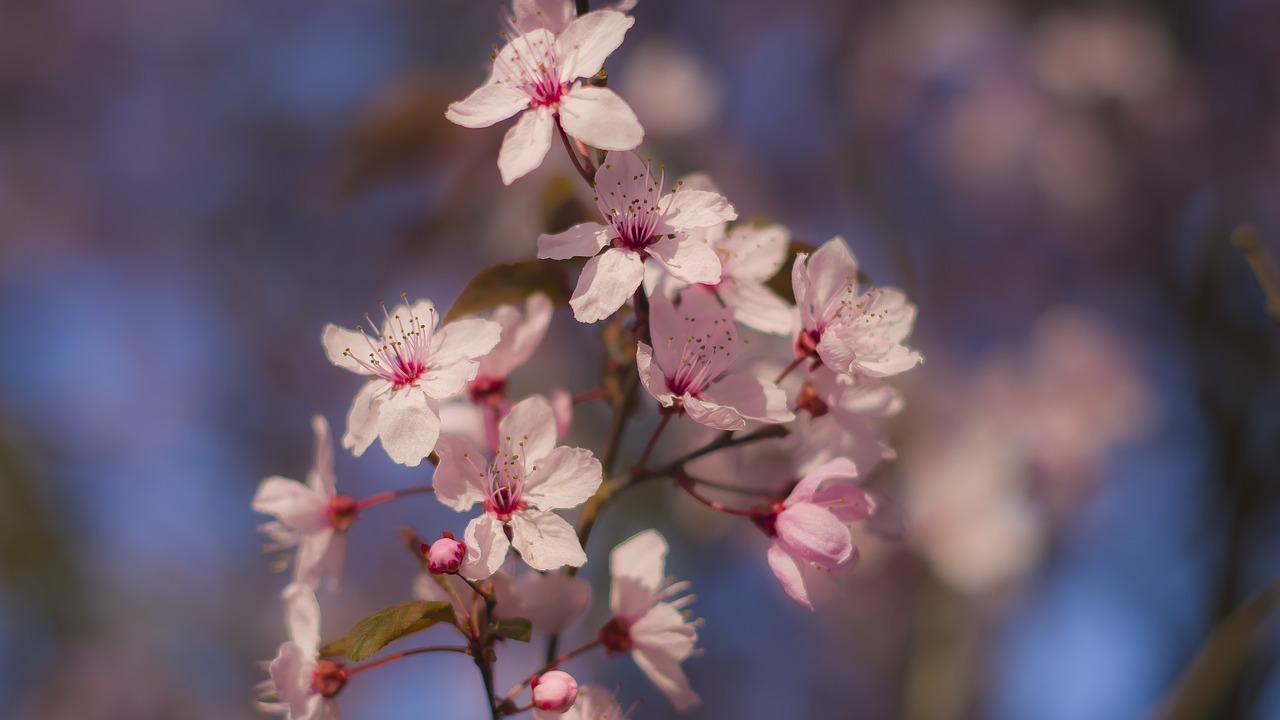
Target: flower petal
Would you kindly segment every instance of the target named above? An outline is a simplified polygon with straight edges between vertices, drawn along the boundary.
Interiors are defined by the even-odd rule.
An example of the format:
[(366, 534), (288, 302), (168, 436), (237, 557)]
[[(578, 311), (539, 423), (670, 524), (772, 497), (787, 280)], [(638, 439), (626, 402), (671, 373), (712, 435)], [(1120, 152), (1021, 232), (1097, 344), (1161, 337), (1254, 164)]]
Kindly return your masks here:
[(786, 500), (790, 504), (806, 503), (811, 502), (816, 492), (825, 484), (832, 480), (843, 479), (854, 481), (860, 476), (857, 467), (850, 459), (840, 457), (829, 461), (812, 469), (799, 481)]
[(271, 684), (284, 705), (290, 718), (302, 716), (310, 697), (311, 671), (314, 666), (314, 654), (306, 652), (294, 642), (286, 642), (280, 646), (276, 658), (267, 666)]
[(473, 580), (486, 579), (498, 571), (506, 557), (510, 546), (501, 522), (491, 515), (487, 513), (473, 519), (468, 525), (464, 534), (464, 541), (467, 547), (467, 554), (460, 571), (463, 576)]
[(502, 326), (490, 320), (475, 318), (453, 321), (445, 325), (437, 332), (432, 344), (430, 360), (433, 364), (448, 365), (463, 359), (470, 360), (477, 360), (492, 350), (498, 343), (501, 338)]
[(619, 151), (631, 150), (639, 146), (644, 137), (644, 130), (634, 112), (624, 99), (611, 89), (591, 86), (580, 86), (572, 89), (561, 98), (559, 111), (561, 126), (568, 135), (575, 137), (587, 144), (604, 150)]
[(653, 360), (653, 349), (646, 343), (638, 343), (636, 359), (637, 363), (637, 369), (642, 384), (646, 390), (652, 396), (664, 407), (671, 407), (674, 403), (675, 395), (667, 389), (666, 377), (660, 367)]
[(354, 398), (347, 419), (347, 429), (342, 441), (343, 447), (352, 451), (354, 456), (361, 457), (378, 434), (377, 429), (381, 408), (390, 393), (390, 384), (380, 379), (374, 379), (365, 384)]
[(721, 281), (721, 263), (719, 257), (709, 245), (682, 234), (676, 234), (675, 237), (664, 237), (646, 248), (649, 255), (657, 260), (673, 276), (682, 281), (693, 284), (715, 284)]
[(525, 510), (513, 514), (511, 521), (513, 532), (512, 543), (523, 559), (530, 567), (540, 571), (551, 571), (567, 565), (577, 567), (583, 565), (587, 559), (573, 527), (561, 517), (553, 513), (533, 510)]
[(666, 213), (664, 219), (667, 224), (674, 228), (696, 228), (714, 226), (737, 218), (736, 211), (726, 198), (716, 193), (702, 190), (686, 190), (682, 189), (663, 197), (658, 209)]
[(517, 403), (499, 423), (499, 446), (501, 451), (520, 456), (527, 470), (538, 464), (551, 453), (556, 441), (556, 428), (555, 415), (548, 400), (540, 395), (532, 395)]
[(804, 581), (803, 570), (803, 564), (785, 550), (777, 538), (773, 538), (767, 553), (768, 563), (787, 594), (802, 605), (811, 610), (815, 609)]
[(308, 478), (308, 485), (316, 492), (325, 497), (333, 497), (336, 493), (336, 479), (334, 473), (334, 456), (333, 443), (330, 426), (324, 415), (317, 414), (312, 416), (312, 426), (315, 439), (314, 448), (314, 463)]
[(504, 184), (509, 185), (515, 180), (527, 174), (540, 166), (551, 145), (554, 121), (551, 111), (546, 108), (532, 108), (523, 114), (517, 123), (508, 130), (500, 149), (497, 163)]
[(315, 595), (311, 588), (298, 583), (292, 583), (283, 590), (282, 595), (286, 609), (286, 623), (291, 641), (298, 646), (307, 660), (312, 660), (318, 651), (320, 643), (320, 609)]
[[(530, 619), (535, 632), (551, 635), (561, 632), (581, 617), (590, 603), (591, 597), (590, 584), (583, 579), (558, 573), (554, 574), (524, 573), (514, 584), (523, 605), (521, 616)], [(501, 617), (507, 617), (500, 609), (496, 612)]]
[(770, 423), (788, 422), (794, 419), (794, 414), (787, 408), (787, 400), (785, 392), (771, 381), (764, 380), (747, 373), (731, 373), (711, 385), (702, 395), (703, 401), (730, 407), (745, 418)]
[(252, 502), (252, 507), (255, 512), (273, 515), (291, 530), (304, 534), (316, 532), (328, 525), (326, 513), (327, 503), (326, 499), (298, 481), (277, 476), (263, 479)]
[(778, 515), (776, 521), (777, 538), (788, 552), (804, 562), (817, 564), (829, 569), (850, 559), (854, 551), (849, 529), (834, 514), (813, 504), (802, 503), (786, 506)]
[(520, 88), (501, 83), (489, 83), (480, 87), (465, 99), (450, 104), (446, 112), (446, 119), (458, 125), (469, 128), (484, 128), (511, 117), (529, 106), (529, 95)]
[(618, 310), (637, 289), (643, 278), (643, 266), (638, 253), (616, 248), (609, 248), (599, 255), (588, 260), (581, 274), (570, 303), (576, 319), (584, 323), (593, 323), (608, 317)]
[(329, 322), (323, 329), (321, 340), (327, 356), (331, 363), (338, 367), (360, 374), (369, 374), (368, 370), (357, 363), (353, 356), (362, 357), (370, 351), (370, 337), (363, 332), (340, 327)]
[(440, 421), (434, 402), (417, 388), (408, 387), (393, 391), (380, 410), (377, 424), (379, 437), (384, 448), (393, 461), (409, 467), (415, 467), (434, 450), (439, 435)]
[(608, 244), (611, 230), (608, 226), (593, 221), (576, 225), (558, 234), (541, 234), (538, 239), (538, 258), (561, 260), (576, 257), (592, 257)]
[(492, 318), (501, 328), (501, 338), (496, 346), (482, 358), (479, 375), (495, 378), (506, 378), (513, 370), (526, 362), (544, 338), (553, 315), (553, 304), (545, 294), (538, 292), (527, 297), (523, 314), (513, 306), (505, 305), (495, 309)]
[(460, 437), (446, 434), (440, 436), (435, 448), (440, 461), (431, 478), (436, 498), (447, 507), (459, 512), (465, 512), (475, 504), (483, 502), (487, 496), (487, 475), (488, 463), (483, 453), (468, 441)]
[(692, 689), (678, 659), (664, 653), (636, 649), (632, 653), (633, 659), (650, 680), (664, 693), (678, 711), (685, 711), (699, 705), (702, 699)]
[(598, 10), (578, 17), (558, 37), (552, 52), (559, 62), (561, 82), (567, 82), (580, 77), (590, 77), (598, 73), (607, 57), (620, 46), (627, 31), (635, 22), (635, 18), (610, 10)]
[(686, 393), (683, 398), (683, 406), (690, 419), (705, 426), (724, 431), (732, 431), (744, 429), (746, 425), (744, 418), (734, 408), (725, 406), (712, 401), (705, 400), (694, 397)]
[(558, 446), (538, 462), (527, 477), (523, 497), (532, 505), (542, 510), (574, 508), (586, 502), (598, 489), (603, 477), (601, 464), (588, 449)]
[(334, 590), (340, 589), (345, 557), (346, 538), (344, 534), (329, 528), (321, 532), (307, 536), (301, 541), (295, 567), (295, 581), (314, 590), (318, 590), (327, 572), (330, 580), (330, 588)]
[(646, 530), (617, 545), (610, 553), (610, 571), (613, 582), (611, 593), (612, 610), (614, 615), (635, 618), (628, 612), (630, 603), (620, 602), (619, 580), (629, 580), (647, 595), (641, 604), (647, 605), (664, 580), (665, 557), (668, 551), (668, 545), (663, 536), (655, 530)]
[(762, 283), (773, 277), (784, 264), (790, 241), (790, 235), (785, 227), (775, 224), (760, 226), (739, 224), (716, 245), (723, 254), (726, 273), (741, 279), (750, 279)]
[(795, 331), (793, 307), (766, 286), (753, 279), (725, 277), (716, 290), (727, 306), (734, 308), (734, 319), (742, 324), (762, 332), (780, 335), (787, 335)]

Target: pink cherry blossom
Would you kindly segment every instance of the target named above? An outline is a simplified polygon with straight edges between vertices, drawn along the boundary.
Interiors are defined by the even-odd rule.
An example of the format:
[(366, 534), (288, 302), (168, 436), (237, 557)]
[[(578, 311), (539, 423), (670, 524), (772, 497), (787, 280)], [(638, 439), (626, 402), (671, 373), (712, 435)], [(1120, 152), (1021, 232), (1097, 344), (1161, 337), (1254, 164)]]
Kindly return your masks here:
[(734, 311), (721, 307), (712, 297), (696, 294), (688, 295), (678, 310), (666, 297), (659, 294), (651, 299), (650, 329), (654, 347), (640, 342), (637, 353), (637, 366), (643, 386), (663, 407), (685, 412), (698, 423), (721, 430), (744, 429), (747, 420), (777, 423), (792, 420), (795, 415), (787, 408), (786, 395), (776, 384), (747, 373), (729, 373), (740, 351), (739, 342), (732, 318)]
[(606, 58), (621, 44), (627, 30), (633, 25), (635, 19), (613, 10), (600, 10), (577, 17), (559, 35), (543, 26), (518, 34), (496, 53), (490, 78), (467, 98), (450, 105), (445, 117), (459, 125), (471, 128), (484, 128), (523, 112), (521, 119), (506, 133), (497, 162), (505, 185), (539, 167), (551, 146), (557, 122), (570, 135), (603, 150), (631, 150), (640, 144), (644, 132), (631, 108), (615, 91), (574, 81), (593, 76), (601, 69)]
[(290, 640), (280, 646), (276, 657), (268, 665), (269, 679), (258, 686), (261, 709), (269, 713), (284, 715), (290, 720), (341, 720), (342, 714), (332, 698), (345, 686), (346, 676), (341, 666), (331, 661), (319, 660), (320, 634), (320, 611), (313, 590), (296, 582), (285, 589), (286, 619)]
[(719, 225), (738, 216), (724, 197), (708, 191), (679, 189), (663, 195), (664, 174), (654, 179), (650, 166), (633, 153), (611, 154), (595, 175), (596, 203), (607, 224), (584, 222), (556, 235), (542, 234), (537, 241), (539, 258), (563, 259), (589, 256), (570, 301), (576, 320), (586, 323), (598, 322), (616, 312), (639, 287), (644, 277), (643, 261), (651, 257), (677, 279), (689, 283), (714, 284), (721, 281), (720, 259), (707, 244), (688, 235), (690, 229)]
[(573, 706), (562, 714), (541, 711), (535, 708), (533, 714), (534, 720), (626, 720), (630, 713), (624, 710), (614, 697), (614, 693), (599, 685), (592, 684), (580, 688)]
[(852, 462), (844, 458), (838, 458), (813, 469), (801, 480), (786, 499), (775, 507), (772, 513), (760, 519), (759, 524), (771, 539), (767, 557), (770, 566), (788, 594), (803, 606), (813, 609), (813, 602), (831, 593), (833, 585), (829, 575), (852, 566), (857, 560), (857, 550), (852, 541), (847, 524), (864, 520), (874, 514), (875, 506), (871, 498), (853, 483), (859, 473)]
[(692, 690), (680, 664), (693, 652), (697, 639), (696, 623), (688, 619), (682, 611), (694, 598), (684, 594), (689, 589), (689, 582), (674, 582), (663, 576), (668, 545), (662, 535), (654, 530), (647, 530), (618, 545), (610, 554), (612, 619), (600, 630), (600, 638), (610, 655), (630, 651), (634, 661), (681, 712), (700, 703), (700, 697)]
[(355, 331), (328, 324), (321, 338), (331, 363), (358, 374), (371, 376), (371, 380), (355, 395), (342, 445), (360, 457), (376, 437), (393, 461), (410, 467), (416, 466), (433, 451), (440, 433), (439, 401), (460, 394), (477, 374), (480, 359), (499, 342), (501, 328), (496, 322), (480, 319), (457, 320), (436, 330), (437, 314), (432, 302), (421, 299), (411, 307), (401, 304), (388, 313), (384, 306), (384, 321), (381, 331), (370, 337), (360, 325)]
[(568, 673), (558, 670), (552, 670), (540, 675), (535, 675), (531, 680), (530, 685), (533, 707), (551, 714), (562, 714), (566, 712), (573, 706), (578, 694), (578, 684), (575, 678)]
[(358, 508), (354, 498), (336, 493), (333, 465), (333, 446), (329, 425), (323, 416), (315, 415), (312, 419), (315, 442), (314, 462), (305, 485), (295, 480), (274, 476), (263, 480), (253, 500), (253, 511), (273, 515), (278, 519), (263, 525), (261, 529), (275, 541), (266, 549), (275, 550), (297, 546), (298, 554), (295, 564), (294, 581), (316, 590), (327, 573), (332, 588), (341, 585), (346, 545), (345, 529), (356, 519)]
[[(514, 0), (512, 25), (520, 32), (529, 32), (536, 29), (546, 29), (556, 34), (563, 32), (577, 16), (574, 0)], [(608, 7), (600, 7), (596, 9), (613, 10), (624, 13), (635, 7), (637, 0), (623, 0)]]
[(826, 243), (810, 256), (803, 253), (797, 255), (792, 271), (793, 287), (803, 325), (797, 343), (797, 353), (816, 357), (835, 372), (864, 374), (876, 377), (887, 377), (908, 370), (921, 362), (921, 356), (903, 344), (913, 327), (916, 310), (901, 291), (891, 288), (873, 288), (859, 295), (857, 287), (857, 263), (842, 239), (838, 237)]
[(802, 475), (818, 465), (839, 457), (848, 457), (864, 475), (881, 461), (896, 458), (896, 452), (888, 443), (888, 419), (901, 412), (903, 402), (899, 391), (881, 379), (860, 375), (838, 374), (821, 365), (813, 371), (797, 395), (796, 404), (809, 419), (793, 428), (793, 436), (797, 438), (797, 470)]
[(556, 447), (555, 415), (548, 401), (541, 396), (532, 396), (518, 403), (499, 425), (501, 439), (496, 456), (491, 460), (464, 439), (443, 435), (437, 451), (441, 460), (434, 476), (435, 495), (447, 506), (463, 513), (479, 502), (485, 513), (471, 521), (466, 530), (467, 556), (461, 573), (472, 579), (487, 578), (497, 571), (513, 544), (525, 562), (536, 570), (549, 571), (566, 565), (579, 566), (587, 561), (572, 525), (549, 510), (575, 508), (593, 495), (603, 478), (600, 464), (587, 449)]

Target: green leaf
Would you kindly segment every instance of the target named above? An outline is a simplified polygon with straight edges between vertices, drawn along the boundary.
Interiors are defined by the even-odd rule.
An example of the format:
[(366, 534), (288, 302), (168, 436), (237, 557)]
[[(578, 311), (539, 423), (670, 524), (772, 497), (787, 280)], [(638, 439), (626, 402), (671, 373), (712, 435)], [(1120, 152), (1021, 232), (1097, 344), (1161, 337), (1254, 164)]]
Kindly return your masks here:
[(512, 619), (504, 619), (496, 621), (491, 628), (492, 634), (521, 642), (529, 642), (531, 637), (531, 621), (524, 618), (516, 618)]
[(345, 637), (326, 644), (320, 650), (321, 656), (346, 655), (351, 661), (358, 662), (364, 660), (395, 640), (427, 628), (440, 622), (454, 622), (454, 610), (449, 602), (420, 600), (402, 603), (385, 608), (359, 621)]
[(540, 259), (493, 266), (481, 271), (468, 283), (443, 319), (447, 322), (501, 305), (521, 303), (532, 294), (540, 292), (546, 295), (557, 305), (566, 305), (570, 296), (567, 269), (573, 265), (569, 262)]
[(1269, 586), (1219, 623), (1210, 634), (1194, 660), (1155, 716), (1161, 720), (1194, 720), (1217, 717), (1215, 710), (1243, 672), (1263, 633), (1264, 624), (1280, 602), (1280, 581)]

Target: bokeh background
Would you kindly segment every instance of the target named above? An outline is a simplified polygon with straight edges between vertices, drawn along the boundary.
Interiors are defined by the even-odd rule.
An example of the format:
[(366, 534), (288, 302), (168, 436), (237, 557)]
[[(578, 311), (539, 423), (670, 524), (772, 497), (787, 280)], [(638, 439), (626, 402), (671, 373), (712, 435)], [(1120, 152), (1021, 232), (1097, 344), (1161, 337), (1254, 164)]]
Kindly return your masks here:
[[(607, 510), (583, 575), (600, 581), (607, 547), (643, 527), (659, 526), (676, 546), (668, 571), (694, 582), (705, 653), (685, 665), (705, 703), (691, 718), (1127, 718), (1148, 716), (1167, 697), (1213, 626), (1280, 574), (1280, 331), (1248, 257), (1280, 251), (1280, 10), (1273, 0), (1058, 2), (1051, 0), (641, 0), (627, 42), (606, 67), (648, 131), (644, 151), (679, 171), (707, 170), (745, 216), (782, 221), (807, 243), (842, 234), (876, 282), (904, 287), (921, 310), (913, 342), (927, 361), (905, 379), (908, 407), (893, 428), (900, 459), (880, 468), (874, 481), (903, 522), (857, 536), (864, 559), (835, 603), (813, 615), (785, 598), (764, 562), (764, 538), (654, 486)], [(328, 365), (317, 339), (325, 321), (348, 325), (403, 293), (447, 305), (481, 266), (531, 257), (537, 233), (572, 216), (575, 178), (558, 148), (539, 172), (504, 189), (493, 163), (503, 130), (468, 131), (446, 123), (443, 110), (483, 79), (500, 12), (497, 3), (456, 0), (8, 0), (0, 5), (0, 682), (4, 718), (129, 719), (255, 717), (252, 688), (285, 635), (278, 593), (286, 579), (263, 552), (249, 500), (265, 475), (303, 477), (311, 462), (309, 415), (321, 411), (340, 429), (359, 380)], [(460, 530), (465, 520), (422, 495), (370, 510), (353, 529), (346, 592), (321, 598), (327, 635), (337, 635), (370, 611), (407, 598), (416, 568), (393, 529)], [(476, 669), (455, 657), (419, 656), (360, 677), (340, 698), (350, 718), (482, 717)], [(595, 387), (600, 351), (590, 332), (559, 316), (539, 354), (515, 379), (518, 392), (543, 389), (545, 377), (578, 393)], [(1280, 718), (1280, 635), (1264, 624), (1256, 649), (1210, 717)], [(358, 496), (426, 482), (430, 470), (395, 467), (376, 447), (361, 459), (338, 454), (339, 487)], [(568, 668), (620, 689), (638, 718), (668, 717), (669, 707), (626, 658)], [(504, 654), (500, 688), (528, 671), (541, 647)], [(574, 441), (591, 444), (605, 409), (582, 407)], [(1230, 241), (1242, 223), (1257, 228), (1252, 256)], [(627, 452), (639, 450), (653, 418), (640, 418)]]

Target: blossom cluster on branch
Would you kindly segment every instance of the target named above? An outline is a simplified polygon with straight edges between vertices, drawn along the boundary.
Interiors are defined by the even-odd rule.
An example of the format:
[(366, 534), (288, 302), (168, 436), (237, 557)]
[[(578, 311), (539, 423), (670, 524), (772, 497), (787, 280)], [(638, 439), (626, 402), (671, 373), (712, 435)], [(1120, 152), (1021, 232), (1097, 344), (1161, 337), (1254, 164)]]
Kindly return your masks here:
[[(507, 185), (540, 166), (558, 135), (575, 169), (593, 193), (600, 220), (528, 238), (539, 260), (561, 274), (585, 258), (567, 306), (580, 323), (600, 323), (622, 341), (622, 361), (609, 364), (598, 390), (573, 398), (562, 388), (520, 398), (508, 395), (508, 378), (537, 351), (559, 302), (531, 287), (521, 306), (478, 300), (479, 316), (443, 319), (431, 300), (405, 300), (350, 329), (330, 323), (320, 337), (331, 363), (367, 378), (353, 399), (340, 445), (359, 458), (377, 441), (392, 461), (411, 468), (427, 460), (436, 466), (430, 486), (355, 497), (337, 492), (328, 422), (315, 417), (316, 457), (306, 484), (275, 476), (262, 481), (252, 507), (275, 518), (263, 526), (273, 551), (296, 546), (292, 581), (282, 594), (289, 633), (260, 688), (261, 708), (298, 720), (340, 717), (336, 697), (360, 672), (412, 655), (437, 651), (466, 655), (478, 667), (492, 718), (517, 714), (615, 720), (628, 714), (610, 690), (580, 682), (561, 667), (583, 654), (628, 655), (680, 711), (701, 701), (682, 668), (699, 643), (689, 583), (665, 576), (668, 540), (649, 529), (611, 549), (608, 619), (579, 647), (560, 654), (558, 641), (596, 599), (576, 571), (590, 559), (585, 547), (601, 508), (628, 485), (665, 480), (713, 511), (743, 518), (763, 531), (762, 555), (788, 596), (811, 610), (858, 558), (850, 527), (874, 515), (878, 503), (858, 484), (873, 464), (893, 456), (884, 424), (902, 405), (890, 378), (917, 365), (922, 357), (907, 345), (916, 309), (897, 289), (865, 286), (853, 253), (838, 236), (816, 248), (794, 243), (785, 227), (746, 222), (710, 179), (698, 174), (670, 181), (664, 167), (636, 154), (644, 130), (624, 99), (606, 86), (603, 65), (634, 23), (627, 4), (579, 14), (570, 0), (516, 0), (486, 83), (445, 112), (458, 125), (481, 129), (519, 115), (506, 134), (496, 164)], [(432, 493), (445, 507), (471, 516), (463, 534), (403, 531), (422, 566), (410, 600), (376, 611), (339, 639), (321, 643), (317, 594), (326, 578), (334, 591), (342, 578), (346, 534), (371, 507), (413, 493)], [(494, 669), (504, 642), (529, 642), (534, 634), (547, 637), (547, 663), (503, 695), (494, 688)], [(608, 401), (615, 418), (601, 452), (561, 444), (572, 424), (574, 402)], [(708, 464), (770, 445), (783, 450), (789, 462), (776, 476), (755, 476), (750, 469), (715, 477)], [(452, 628), (453, 644), (428, 645), (367, 661), (391, 641), (436, 626)], [(629, 469), (619, 469), (624, 435), (656, 413), (658, 421)], [(691, 438), (707, 432), (706, 442), (676, 457), (655, 458), (658, 440), (669, 429)], [(779, 339), (755, 353), (743, 328)], [(573, 522), (561, 513), (581, 508)]]

